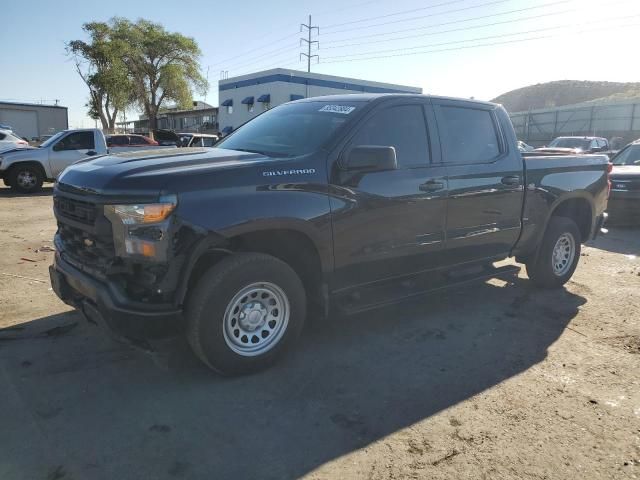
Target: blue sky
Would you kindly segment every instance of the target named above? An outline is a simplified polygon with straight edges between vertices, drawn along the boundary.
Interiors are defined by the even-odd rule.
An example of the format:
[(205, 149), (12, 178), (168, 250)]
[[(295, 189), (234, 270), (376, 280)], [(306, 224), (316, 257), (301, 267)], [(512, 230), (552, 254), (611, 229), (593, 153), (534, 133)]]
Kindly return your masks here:
[[(83, 38), (82, 23), (94, 20), (106, 20), (115, 15), (136, 19), (141, 17), (162, 23), (166, 28), (196, 38), (201, 48), (203, 74), (208, 74), (211, 85), (206, 101), (217, 106), (217, 83), (221, 70), (227, 70), (231, 76), (277, 67), (305, 69), (307, 64), (299, 61), (299, 25), (312, 13), (314, 25), (319, 25), (320, 63), (312, 65), (311, 71), (422, 87), (426, 93), (488, 99), (515, 88), (546, 81), (564, 79), (624, 81), (640, 81), (640, 63), (635, 60), (640, 18), (640, 3), (636, 0), (461, 0), (326, 0), (322, 2), (304, 2), (289, 0), (215, 2), (193, 1), (183, 3), (111, 0), (107, 2), (49, 1), (22, 0), (3, 4), (3, 26), (0, 30), (0, 44), (4, 46), (0, 68), (0, 100), (33, 101), (60, 99), (60, 104), (68, 106), (71, 127), (91, 126), (93, 122), (85, 115), (86, 89), (63, 50), (65, 41)], [(128, 118), (138, 116), (133, 110)]]

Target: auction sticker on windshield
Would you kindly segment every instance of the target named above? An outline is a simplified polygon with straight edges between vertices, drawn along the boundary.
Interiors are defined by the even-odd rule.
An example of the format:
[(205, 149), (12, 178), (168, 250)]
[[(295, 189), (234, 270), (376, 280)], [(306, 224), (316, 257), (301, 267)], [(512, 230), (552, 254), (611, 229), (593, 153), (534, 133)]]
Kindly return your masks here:
[(343, 105), (326, 105), (319, 109), (320, 112), (325, 112), (338, 113), (347, 115), (353, 111), (354, 111), (356, 107)]

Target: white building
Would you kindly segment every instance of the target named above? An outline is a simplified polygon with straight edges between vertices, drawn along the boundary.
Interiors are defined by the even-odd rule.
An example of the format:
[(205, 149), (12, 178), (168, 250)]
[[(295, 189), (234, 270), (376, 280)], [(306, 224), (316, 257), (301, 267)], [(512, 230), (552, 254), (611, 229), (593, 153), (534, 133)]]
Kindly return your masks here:
[(297, 99), (336, 94), (361, 93), (409, 93), (418, 94), (422, 93), (422, 88), (376, 82), (279, 68), (226, 79), (219, 82), (219, 99), (220, 103), (218, 121), (220, 131), (226, 135), (263, 111), (275, 106)]
[(68, 128), (68, 114), (67, 107), (56, 105), (37, 104), (14, 102), (0, 101), (0, 124), (10, 128), (20, 136), (30, 140), (45, 135), (51, 135)]

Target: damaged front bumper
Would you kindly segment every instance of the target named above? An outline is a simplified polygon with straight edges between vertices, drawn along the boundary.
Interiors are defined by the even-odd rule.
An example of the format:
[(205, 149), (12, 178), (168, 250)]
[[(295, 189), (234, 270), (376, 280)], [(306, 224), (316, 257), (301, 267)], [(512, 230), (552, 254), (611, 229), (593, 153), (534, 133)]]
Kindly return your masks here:
[(105, 326), (118, 337), (136, 340), (166, 337), (180, 333), (184, 326), (182, 310), (171, 304), (142, 302), (133, 300), (127, 297), (118, 286), (108, 281), (102, 282), (84, 272), (64, 259), (64, 254), (58, 251), (55, 256), (54, 264), (49, 267), (52, 289), (61, 300), (81, 311), (88, 321)]

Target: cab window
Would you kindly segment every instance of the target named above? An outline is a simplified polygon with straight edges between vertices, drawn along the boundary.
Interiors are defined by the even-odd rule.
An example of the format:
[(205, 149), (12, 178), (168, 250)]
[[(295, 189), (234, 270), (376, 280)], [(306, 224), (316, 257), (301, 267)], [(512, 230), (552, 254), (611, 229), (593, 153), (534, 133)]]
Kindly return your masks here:
[(488, 110), (466, 107), (440, 106), (439, 127), (443, 143), (445, 162), (455, 164), (480, 164), (493, 162), (501, 154), (498, 133), (492, 112)]
[(74, 150), (90, 150), (95, 148), (94, 135), (90, 130), (85, 132), (79, 132), (71, 133), (66, 136), (57, 143), (54, 148), (55, 151)]
[(422, 105), (403, 105), (383, 109), (367, 120), (351, 141), (351, 146), (391, 146), (395, 148), (398, 168), (422, 167), (429, 165), (429, 144)]

